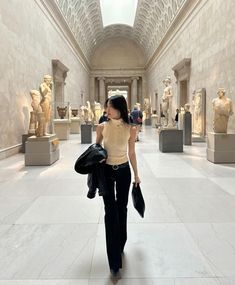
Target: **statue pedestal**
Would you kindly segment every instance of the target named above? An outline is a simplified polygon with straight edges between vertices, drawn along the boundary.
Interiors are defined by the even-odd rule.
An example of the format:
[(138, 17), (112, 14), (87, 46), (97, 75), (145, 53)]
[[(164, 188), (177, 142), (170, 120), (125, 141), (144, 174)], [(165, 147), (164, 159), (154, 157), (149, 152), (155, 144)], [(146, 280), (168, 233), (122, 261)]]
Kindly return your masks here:
[(190, 112), (186, 112), (184, 115), (183, 122), (183, 141), (184, 145), (192, 145), (192, 116)]
[(144, 122), (145, 126), (151, 126), (151, 118), (147, 119), (146, 118)]
[(54, 119), (54, 130), (56, 134), (58, 139), (63, 140), (67, 140), (69, 139), (70, 129), (70, 124), (71, 124), (70, 120), (66, 119)]
[(93, 131), (96, 131), (96, 129), (98, 125), (99, 124), (94, 124), (93, 127)]
[(28, 138), (34, 135), (32, 134), (23, 134), (22, 137), (22, 148), (21, 149), (22, 153), (25, 153), (25, 144)]
[(159, 134), (159, 150), (162, 152), (183, 152), (183, 132), (182, 130), (172, 129), (162, 129)]
[(81, 127), (81, 143), (84, 144), (92, 143), (92, 125), (90, 124), (82, 124)]
[(153, 129), (154, 128), (156, 128), (158, 123), (158, 116), (154, 114), (154, 115), (151, 116), (151, 121)]
[(52, 134), (47, 136), (41, 137), (32, 136), (27, 139), (25, 146), (25, 165), (27, 166), (46, 165), (50, 165), (52, 164), (59, 159), (59, 141), (55, 134)]
[(179, 113), (178, 116), (178, 130), (183, 130), (184, 124), (184, 117), (185, 113)]
[(81, 125), (80, 118), (76, 117), (72, 117), (71, 120), (71, 124), (70, 133), (73, 134), (78, 134), (80, 133)]
[(192, 142), (204, 142), (207, 140), (205, 138), (201, 136), (196, 134), (192, 134)]
[(215, 163), (235, 163), (235, 134), (215, 133), (209, 132), (207, 135), (207, 159), (212, 162)]

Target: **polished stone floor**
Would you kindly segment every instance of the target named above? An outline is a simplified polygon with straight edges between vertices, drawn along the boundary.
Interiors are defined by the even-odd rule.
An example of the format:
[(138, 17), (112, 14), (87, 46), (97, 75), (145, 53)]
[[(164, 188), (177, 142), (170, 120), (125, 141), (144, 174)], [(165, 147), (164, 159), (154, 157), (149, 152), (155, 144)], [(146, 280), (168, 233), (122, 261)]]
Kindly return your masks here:
[(227, 165), (216, 165), (206, 161), (206, 147), (204, 143), (195, 143), (191, 146), (184, 147), (184, 153), (161, 153), (158, 149), (158, 136), (156, 130), (149, 127), (144, 129), (136, 146), (142, 189), (146, 203), (146, 214), (143, 220), (133, 208), (131, 198), (129, 202), (128, 231), (128, 239), (123, 260), (124, 267), (121, 272), (121, 279), (117, 280), (110, 279), (105, 247), (102, 198), (98, 197), (92, 200), (86, 198), (86, 177), (75, 173), (73, 167), (76, 159), (89, 145), (81, 145), (79, 135), (71, 135), (71, 139), (60, 143), (61, 159), (49, 167), (25, 167), (23, 153), (0, 161), (0, 285), (106, 285), (110, 284), (131, 285), (235, 285), (235, 164)]

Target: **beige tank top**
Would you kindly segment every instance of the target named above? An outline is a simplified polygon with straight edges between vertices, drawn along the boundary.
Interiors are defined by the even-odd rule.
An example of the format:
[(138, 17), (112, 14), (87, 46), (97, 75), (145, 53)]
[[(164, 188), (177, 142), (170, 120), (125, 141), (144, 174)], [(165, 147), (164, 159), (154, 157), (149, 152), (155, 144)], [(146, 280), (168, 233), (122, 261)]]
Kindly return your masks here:
[(110, 120), (104, 123), (104, 127), (102, 132), (104, 148), (107, 150), (108, 156), (106, 163), (110, 165), (118, 165), (124, 163), (128, 161), (127, 151), (128, 147), (128, 141), (130, 137), (130, 125), (127, 124), (122, 121), (122, 119), (117, 120), (111, 119)]

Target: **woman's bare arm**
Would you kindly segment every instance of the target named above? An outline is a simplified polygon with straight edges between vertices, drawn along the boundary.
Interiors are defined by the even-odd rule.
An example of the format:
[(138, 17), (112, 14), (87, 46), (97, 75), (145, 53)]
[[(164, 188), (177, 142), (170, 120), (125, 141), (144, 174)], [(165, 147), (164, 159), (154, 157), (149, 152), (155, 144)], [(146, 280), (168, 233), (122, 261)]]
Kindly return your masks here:
[(136, 185), (141, 182), (139, 176), (138, 172), (136, 156), (135, 149), (136, 130), (136, 127), (131, 127), (130, 132), (130, 137), (129, 141), (128, 154), (129, 158), (134, 174), (134, 181)]

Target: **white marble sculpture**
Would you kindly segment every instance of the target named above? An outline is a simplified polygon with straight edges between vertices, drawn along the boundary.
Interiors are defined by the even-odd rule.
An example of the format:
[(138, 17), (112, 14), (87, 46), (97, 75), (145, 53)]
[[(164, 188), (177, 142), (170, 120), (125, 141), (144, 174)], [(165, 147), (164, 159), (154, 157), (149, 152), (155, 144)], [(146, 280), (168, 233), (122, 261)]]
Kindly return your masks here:
[(34, 110), (30, 112), (30, 120), (29, 129), (28, 133), (34, 135), (36, 132), (37, 127), (38, 129), (38, 113), (43, 111), (42, 110), (40, 105), (41, 95), (40, 97), (40, 92), (37, 90), (31, 90), (30, 93), (30, 95), (32, 99), (31, 105), (33, 109)]
[(94, 123), (97, 124), (99, 123), (99, 120), (102, 114), (101, 104), (100, 103), (95, 101), (94, 104)]
[(217, 93), (218, 97), (213, 99), (212, 101), (212, 105), (214, 114), (213, 119), (213, 129), (215, 133), (227, 133), (227, 127), (229, 118), (233, 113), (233, 107), (231, 99), (227, 98), (225, 95), (226, 92), (224, 88), (219, 88)]
[(91, 106), (90, 101), (87, 101), (87, 105), (88, 115), (88, 122), (92, 122), (94, 118), (94, 114), (91, 108)]
[(150, 119), (151, 113), (151, 109), (150, 102), (149, 98), (144, 98), (144, 119)]
[(184, 106), (185, 113), (186, 112), (190, 112), (190, 104), (188, 103), (187, 102)]
[(171, 79), (172, 78), (168, 77), (167, 78), (163, 80), (163, 85), (164, 83), (165, 87), (162, 98), (161, 97), (162, 105), (162, 110), (164, 117), (164, 127), (168, 128), (172, 128), (173, 127), (172, 112), (172, 98), (173, 96), (171, 83)]
[[(41, 108), (44, 115), (44, 120), (43, 135), (47, 135), (49, 130), (48, 131), (49, 124), (51, 121), (51, 109), (52, 91), (52, 77), (49, 75), (45, 75), (44, 78), (43, 83), (40, 84), (39, 90), (42, 97), (40, 103)], [(40, 131), (40, 135), (41, 137), (41, 133)]]
[(202, 127), (203, 129), (202, 122), (202, 94), (203, 93), (194, 91), (193, 96), (192, 104), (193, 108), (193, 132), (196, 134), (201, 134), (202, 132)]

